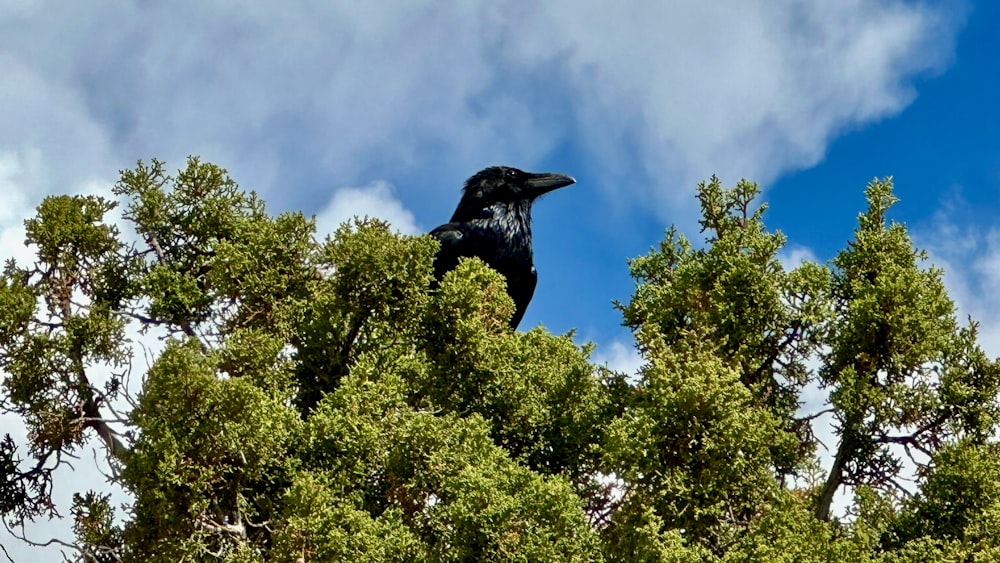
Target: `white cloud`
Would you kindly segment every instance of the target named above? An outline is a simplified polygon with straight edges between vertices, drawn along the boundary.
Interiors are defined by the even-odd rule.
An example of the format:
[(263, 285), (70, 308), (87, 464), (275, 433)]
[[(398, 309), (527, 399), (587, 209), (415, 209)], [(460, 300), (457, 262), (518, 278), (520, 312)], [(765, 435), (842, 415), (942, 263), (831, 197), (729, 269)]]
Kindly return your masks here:
[(40, 4), (40, 0), (5, 0), (4, 4), (0, 4), (0, 17), (11, 16), (21, 16), (32, 13), (33, 11), (37, 10)]
[(810, 248), (799, 245), (789, 245), (780, 250), (777, 257), (779, 261), (786, 270), (790, 271), (802, 264), (804, 262), (819, 262), (814, 253)]
[[(758, 1), (729, 5), (693, 1), (620, 5), (596, 2), (550, 2), (539, 8), (513, 2), (446, 4), (290, 4), (275, 8), (187, 1), (168, 4), (94, 2), (74, 10), (51, 1), (0, 16), (0, 53), (7, 78), (4, 108), (0, 113), (0, 150), (35, 136), (44, 154), (68, 174), (93, 173), (156, 155), (173, 163), (192, 153), (223, 164), (267, 196), (286, 197), (289, 182), (313, 196), (327, 185), (351, 185), (401, 176), (463, 178), (482, 165), (503, 162), (531, 166), (571, 139), (606, 186), (630, 186), (623, 201), (653, 199), (663, 214), (685, 205), (695, 182), (716, 171), (731, 181), (740, 175), (765, 182), (788, 169), (814, 164), (839, 132), (899, 112), (913, 97), (912, 78), (939, 68), (950, 57), (958, 20), (941, 9), (901, 1), (816, 3), (802, 0)], [(441, 181), (435, 188), (452, 196), (455, 186)]]
[(620, 340), (614, 340), (605, 348), (600, 347), (593, 353), (592, 362), (599, 365), (605, 365), (611, 370), (633, 376), (637, 374), (640, 368), (644, 365), (644, 361), (636, 348), (631, 342), (627, 343)]
[[(700, 2), (646, 3), (626, 9), (610, 4), (581, 4), (567, 1), (549, 4), (544, 16), (528, 20), (532, 41), (518, 43), (527, 58), (563, 53), (577, 83), (578, 109), (591, 130), (582, 141), (594, 144), (596, 159), (615, 150), (611, 145), (636, 134), (640, 156), (648, 173), (677, 173), (685, 190), (715, 171), (731, 179), (741, 176), (766, 182), (785, 170), (817, 163), (831, 138), (847, 128), (896, 113), (915, 96), (909, 81), (913, 74), (935, 69), (948, 59), (954, 22), (938, 12), (899, 2), (745, 2), (738, 5)], [(676, 190), (676, 184), (661, 182), (659, 189)]]
[[(24, 220), (34, 214), (34, 208), (42, 199), (48, 179), (59, 174), (51, 171), (52, 164), (40, 150), (27, 145), (20, 150), (10, 151), (0, 150), (0, 246), (0, 259), (14, 258), (20, 266), (29, 266), (34, 259), (33, 249), (25, 246)], [(55, 472), (53, 483), (53, 497), (57, 509), (64, 518), (30, 523), (23, 530), (25, 537), (33, 542), (44, 543), (54, 538), (69, 543), (73, 538), (69, 513), (73, 494), (87, 488), (111, 494), (115, 507), (129, 499), (121, 487), (109, 485), (105, 477), (109, 470), (102, 450), (88, 446), (77, 452), (79, 459), (72, 461), (72, 467), (65, 465)], [(31, 547), (1, 531), (0, 541), (14, 561), (61, 560), (61, 551), (73, 556), (72, 551), (58, 544), (53, 544), (46, 547)], [(73, 194), (93, 194), (111, 198), (109, 182), (82, 178), (77, 182), (61, 184), (63, 192)], [(9, 434), (20, 444), (27, 443), (27, 433), (23, 421), (12, 415), (0, 415), (0, 436)], [(102, 386), (109, 377), (108, 370), (97, 369), (88, 372), (95, 385)], [(133, 329), (129, 336), (136, 342), (142, 337)], [(158, 349), (162, 343), (154, 338), (148, 343)], [(127, 405), (116, 405), (119, 410), (127, 410)], [(142, 360), (137, 360), (137, 367), (143, 367)]]
[(964, 323), (969, 316), (979, 324), (979, 342), (990, 357), (1000, 357), (1000, 317), (996, 314), (1000, 309), (1000, 293), (996, 292), (1000, 284), (1000, 224), (984, 225), (980, 222), (974, 222), (965, 217), (970, 211), (966, 205), (960, 202), (950, 202), (935, 217), (931, 224), (915, 230), (913, 236), (916, 246), (927, 250), (932, 264), (942, 269), (945, 287), (957, 306), (959, 321)]
[(32, 253), (24, 244), (23, 220), (31, 215), (33, 203), (22, 186), (30, 182), (29, 178), (37, 174), (36, 166), (29, 162), (25, 163), (18, 154), (0, 151), (0, 195), (0, 231), (0, 250), (3, 260), (13, 258), (20, 264), (24, 264), (32, 257)]
[(320, 239), (333, 232), (343, 223), (355, 217), (369, 217), (382, 219), (388, 221), (394, 229), (404, 234), (417, 234), (422, 231), (417, 227), (413, 214), (396, 198), (392, 186), (384, 182), (375, 182), (366, 186), (355, 188), (343, 188), (336, 191), (331, 199), (321, 211), (316, 215), (317, 235)]

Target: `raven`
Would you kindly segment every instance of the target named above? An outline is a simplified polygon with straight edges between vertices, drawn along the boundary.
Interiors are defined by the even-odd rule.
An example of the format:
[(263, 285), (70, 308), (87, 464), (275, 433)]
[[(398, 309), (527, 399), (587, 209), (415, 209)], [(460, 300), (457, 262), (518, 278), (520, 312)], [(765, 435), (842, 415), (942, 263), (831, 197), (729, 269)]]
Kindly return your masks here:
[(493, 166), (480, 171), (466, 181), (461, 199), (449, 222), (436, 228), (429, 233), (441, 243), (434, 262), (434, 275), (439, 282), (444, 274), (457, 266), (460, 257), (478, 257), (506, 278), (507, 290), (515, 305), (515, 312), (510, 321), (511, 327), (516, 329), (524, 314), (535, 290), (537, 275), (533, 262), (531, 226), (531, 206), (535, 199), (546, 193), (576, 183), (572, 177), (551, 173), (529, 173), (507, 166)]

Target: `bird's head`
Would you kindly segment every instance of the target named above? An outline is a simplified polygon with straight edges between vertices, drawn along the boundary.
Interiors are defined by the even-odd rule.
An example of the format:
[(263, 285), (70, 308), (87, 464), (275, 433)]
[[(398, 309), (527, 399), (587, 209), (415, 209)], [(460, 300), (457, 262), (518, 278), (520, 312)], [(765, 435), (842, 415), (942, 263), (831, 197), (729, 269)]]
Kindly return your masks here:
[(529, 204), (543, 194), (576, 183), (572, 177), (555, 173), (530, 173), (508, 166), (492, 166), (479, 171), (465, 182), (462, 198), (452, 220), (458, 221), (471, 219), (477, 214), (496, 205), (513, 204), (519, 202)]

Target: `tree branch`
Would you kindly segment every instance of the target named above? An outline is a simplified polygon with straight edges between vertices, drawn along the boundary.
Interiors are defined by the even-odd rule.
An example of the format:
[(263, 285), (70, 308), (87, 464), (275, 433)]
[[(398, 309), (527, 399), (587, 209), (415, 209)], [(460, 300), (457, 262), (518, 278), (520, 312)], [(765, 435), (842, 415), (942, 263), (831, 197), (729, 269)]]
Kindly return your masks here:
[(808, 422), (813, 420), (823, 415), (835, 412), (835, 408), (830, 408), (828, 409), (824, 409), (813, 414), (807, 416), (794, 419), (796, 423), (797, 422)]
[[(209, 351), (208, 345), (201, 339), (188, 319), (177, 319), (170, 322), (175, 322), (181, 329), (184, 334), (197, 341), (200, 347), (205, 354)], [(156, 255), (158, 261), (162, 264), (167, 264), (167, 258), (156, 236), (151, 233), (147, 233), (145, 237), (146, 241), (153, 249)], [(157, 324), (163, 323), (153, 319), (147, 319)]]

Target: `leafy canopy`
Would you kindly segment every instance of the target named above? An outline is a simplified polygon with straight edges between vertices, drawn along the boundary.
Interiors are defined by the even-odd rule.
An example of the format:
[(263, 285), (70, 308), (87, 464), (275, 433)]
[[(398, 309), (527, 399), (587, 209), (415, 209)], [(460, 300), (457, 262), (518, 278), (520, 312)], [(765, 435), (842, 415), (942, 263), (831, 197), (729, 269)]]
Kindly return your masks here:
[[(432, 291), (433, 238), (398, 235), (378, 219), (357, 219), (318, 241), (313, 221), (296, 212), (271, 216), (257, 195), (242, 191), (222, 168), (193, 158), (173, 177), (158, 160), (122, 172), (112, 201), (94, 196), (51, 196), (25, 224), (32, 264), (7, 263), (0, 281), (0, 408), (24, 421), (27, 442), (0, 441), (0, 510), (9, 526), (59, 514), (51, 500), (55, 471), (93, 440), (109, 454), (115, 482), (132, 500), (114, 507), (108, 495), (80, 487), (68, 515), (74, 522), (73, 556), (82, 561), (838, 561), (923, 561), (995, 556), (1000, 480), (995, 434), (1000, 368), (977, 347), (975, 323), (959, 324), (937, 269), (927, 266), (902, 225), (886, 219), (894, 200), (890, 180), (873, 180), (854, 238), (829, 264), (782, 262), (783, 234), (766, 230), (757, 185), (743, 181), (728, 190), (715, 178), (698, 186), (704, 240), (696, 244), (672, 228), (657, 248), (630, 262), (636, 292), (620, 309), (644, 362), (637, 374), (620, 374), (590, 362), (592, 347), (538, 327), (522, 333), (507, 328), (513, 309), (501, 276), (476, 259), (465, 260)], [(820, 444), (815, 434), (823, 413), (833, 419), (836, 443)], [(833, 497), (842, 490), (855, 493), (844, 521), (834, 518)], [(826, 391), (825, 403), (805, 400)]]

